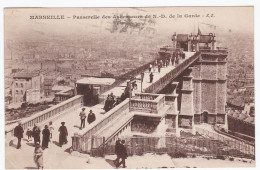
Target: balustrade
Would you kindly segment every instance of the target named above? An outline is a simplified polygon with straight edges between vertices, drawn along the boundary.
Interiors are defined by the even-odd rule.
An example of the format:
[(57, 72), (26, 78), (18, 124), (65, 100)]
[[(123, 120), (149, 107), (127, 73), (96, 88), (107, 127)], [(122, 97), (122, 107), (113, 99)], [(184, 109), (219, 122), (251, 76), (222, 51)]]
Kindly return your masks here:
[[(29, 117), (22, 119), (21, 122), (23, 129), (27, 129), (28, 127), (32, 127), (35, 123), (39, 123), (44, 121), (54, 116), (67, 112), (71, 109), (77, 109), (81, 107), (82, 105), (82, 97), (81, 95), (77, 95), (77, 96), (71, 98), (58, 104), (47, 109), (37, 113)], [(6, 132), (12, 134), (15, 127), (15, 125), (7, 128), (6, 127)], [(69, 109), (63, 106), (73, 102), (74, 105)]]
[(155, 93), (159, 91), (163, 88), (175, 78), (180, 74), (188, 67), (190, 66), (190, 64), (197, 60), (199, 58), (200, 52), (198, 52), (194, 54), (194, 55), (187, 59), (183, 62), (179, 64), (172, 70), (164, 76), (158, 80), (156, 81), (150, 86), (143, 90), (147, 93)]

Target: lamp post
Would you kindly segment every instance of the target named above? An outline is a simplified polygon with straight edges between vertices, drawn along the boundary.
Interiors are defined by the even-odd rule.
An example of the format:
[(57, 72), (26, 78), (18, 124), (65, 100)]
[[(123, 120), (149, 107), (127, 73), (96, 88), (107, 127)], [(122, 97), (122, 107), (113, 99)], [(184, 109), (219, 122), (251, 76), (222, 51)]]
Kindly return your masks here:
[(142, 72), (141, 75), (141, 94), (142, 92), (142, 87), (144, 76), (144, 72)]

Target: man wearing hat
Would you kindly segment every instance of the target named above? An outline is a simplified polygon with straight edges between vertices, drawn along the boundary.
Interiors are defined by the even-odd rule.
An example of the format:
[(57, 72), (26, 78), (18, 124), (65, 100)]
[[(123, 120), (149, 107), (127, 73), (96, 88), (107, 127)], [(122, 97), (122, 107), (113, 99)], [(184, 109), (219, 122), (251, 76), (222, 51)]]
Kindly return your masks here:
[(40, 139), (41, 129), (39, 128), (37, 123), (35, 123), (32, 132), (33, 130), (34, 145), (35, 143), (35, 146), (38, 141), (40, 144)]
[(21, 121), (20, 123), (19, 121), (18, 126), (15, 127), (14, 132), (14, 136), (17, 137), (18, 141), (17, 145), (17, 149), (20, 149), (21, 147), (21, 138), (23, 138), (23, 135), (24, 131), (22, 126), (21, 125)]
[(89, 124), (90, 124), (96, 120), (96, 119), (95, 115), (92, 111), (91, 109), (90, 112), (89, 112), (87, 120)]
[(68, 133), (67, 129), (65, 125), (65, 122), (61, 122), (62, 126), (59, 126), (61, 127), (57, 130), (60, 132), (59, 137), (59, 144), (61, 148), (64, 143), (66, 144), (67, 143), (67, 139)]
[(85, 108), (82, 108), (82, 110), (79, 115), (81, 120), (81, 122), (80, 129), (85, 128), (85, 121), (86, 117)]

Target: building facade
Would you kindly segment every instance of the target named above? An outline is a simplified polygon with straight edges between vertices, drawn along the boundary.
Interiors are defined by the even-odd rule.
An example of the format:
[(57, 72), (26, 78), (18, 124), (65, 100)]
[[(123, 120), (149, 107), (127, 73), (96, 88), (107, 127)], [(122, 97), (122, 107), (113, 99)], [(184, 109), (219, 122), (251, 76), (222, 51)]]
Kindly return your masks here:
[(40, 90), (41, 88), (41, 75), (37, 73), (18, 73), (13, 76), (12, 90), (11, 92), (12, 96), (12, 103), (15, 103), (26, 102), (26, 91), (29, 90)]

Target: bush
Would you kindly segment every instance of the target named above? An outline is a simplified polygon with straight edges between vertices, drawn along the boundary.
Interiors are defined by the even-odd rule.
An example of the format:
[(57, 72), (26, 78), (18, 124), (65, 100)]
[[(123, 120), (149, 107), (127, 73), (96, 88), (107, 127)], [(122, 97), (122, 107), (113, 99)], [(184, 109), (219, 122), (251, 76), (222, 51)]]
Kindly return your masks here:
[(168, 155), (172, 158), (187, 158), (187, 154), (182, 152), (175, 152), (173, 153), (168, 153)]
[(231, 161), (234, 161), (234, 158), (232, 157), (228, 159)]
[(222, 155), (217, 155), (216, 158), (217, 159), (225, 160), (225, 157)]
[(145, 154), (141, 152), (137, 152), (136, 155), (141, 156), (143, 156)]

